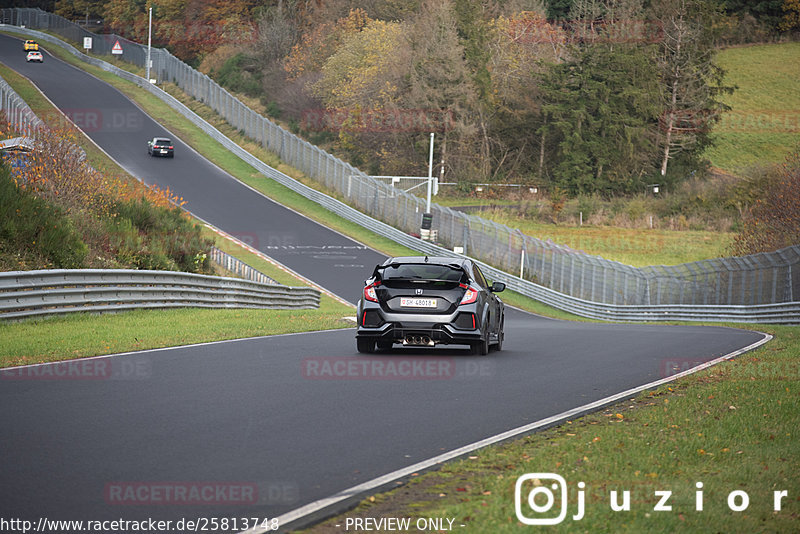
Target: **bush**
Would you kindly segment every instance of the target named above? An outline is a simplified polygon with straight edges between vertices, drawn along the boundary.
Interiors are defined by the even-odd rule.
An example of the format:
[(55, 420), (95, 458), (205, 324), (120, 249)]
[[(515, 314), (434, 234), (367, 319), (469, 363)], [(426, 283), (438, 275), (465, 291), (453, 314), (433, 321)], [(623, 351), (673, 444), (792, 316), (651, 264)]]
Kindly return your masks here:
[(584, 194), (580, 194), (577, 198), (577, 215), (583, 214), (583, 220), (586, 221), (593, 215), (600, 211), (602, 204), (601, 198), (594, 194), (590, 195)]
[(109, 227), (113, 245), (116, 249), (119, 260), (125, 263), (129, 263), (139, 269), (178, 270), (189, 272), (212, 272), (207, 254), (214, 242), (202, 237), (199, 227), (191, 222), (178, 207), (168, 208), (154, 206), (145, 199), (141, 198), (116, 204), (113, 209), (116, 216), (113, 223)]
[(746, 214), (743, 223), (743, 229), (736, 237), (733, 244), (733, 253), (740, 255), (744, 255), (777, 250), (792, 245), (800, 243), (800, 151), (795, 151), (778, 170), (777, 175), (767, 186), (763, 198), (758, 200)]
[(223, 86), (235, 92), (239, 92), (252, 97), (257, 97), (262, 93), (261, 76), (259, 71), (255, 66), (253, 59), (242, 53), (238, 53), (227, 60), (217, 72), (216, 77), (217, 81)]
[(45, 200), (35, 197), (31, 192), (20, 189), (12, 178), (8, 169), (4, 165), (0, 167), (0, 242), (3, 250), (16, 253), (20, 257), (37, 258), (33, 266), (40, 268), (48, 267), (59, 268), (83, 268), (88, 249), (66, 214), (60, 209), (49, 204)]

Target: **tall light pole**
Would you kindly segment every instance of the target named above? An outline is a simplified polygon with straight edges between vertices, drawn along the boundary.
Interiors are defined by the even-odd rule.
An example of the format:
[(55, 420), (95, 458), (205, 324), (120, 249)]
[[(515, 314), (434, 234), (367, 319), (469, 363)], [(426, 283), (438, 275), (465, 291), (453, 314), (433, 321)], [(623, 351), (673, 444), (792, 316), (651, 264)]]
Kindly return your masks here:
[(146, 79), (150, 84), (150, 78), (151, 56), (151, 47), (152, 25), (152, 7), (150, 7), (149, 10), (148, 38), (148, 43), (146, 63)]
[(426, 213), (431, 213), (431, 196), (433, 176), (433, 163), (434, 141), (434, 135), (433, 131), (430, 135), (430, 141), (429, 164), (429, 169), (427, 189), (427, 196)]

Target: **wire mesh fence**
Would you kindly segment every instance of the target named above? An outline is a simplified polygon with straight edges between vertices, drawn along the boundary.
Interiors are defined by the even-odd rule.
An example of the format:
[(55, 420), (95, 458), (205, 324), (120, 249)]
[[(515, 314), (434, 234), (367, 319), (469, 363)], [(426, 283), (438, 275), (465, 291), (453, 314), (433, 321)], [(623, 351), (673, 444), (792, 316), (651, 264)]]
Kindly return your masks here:
[[(800, 300), (800, 246), (793, 246), (776, 252), (735, 258), (723, 258), (671, 266), (632, 267), (523, 234), (519, 231), (483, 218), (433, 204), (431, 233), (441, 246), (460, 251), (507, 272), (570, 296), (594, 302), (618, 305), (759, 305)], [(193, 98), (208, 105), (235, 128), (341, 197), (358, 210), (408, 233), (418, 234), (426, 207), (425, 200), (393, 186), (390, 181), (376, 179), (295, 135), (249, 108), (206, 75), (195, 70), (165, 50), (154, 48), (151, 52), (151, 75), (158, 83), (173, 82)], [(0, 15), (4, 23), (54, 32), (69, 40), (80, 41), (85, 37), (93, 37), (93, 53), (110, 54), (115, 43), (120, 42), (124, 60), (144, 68), (147, 56), (146, 47), (114, 35), (95, 35), (60, 17), (34, 9), (3, 9)]]

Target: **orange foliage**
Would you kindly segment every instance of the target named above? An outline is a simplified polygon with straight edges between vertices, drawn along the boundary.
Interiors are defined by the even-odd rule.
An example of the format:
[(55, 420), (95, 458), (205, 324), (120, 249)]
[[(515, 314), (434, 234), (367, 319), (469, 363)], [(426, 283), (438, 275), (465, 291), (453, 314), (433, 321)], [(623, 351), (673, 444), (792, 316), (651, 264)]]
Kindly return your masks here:
[(800, 244), (800, 151), (796, 151), (788, 157), (786, 162), (781, 166), (778, 178), (768, 185), (762, 198), (758, 200), (745, 217), (743, 230), (734, 240), (734, 250), (736, 254), (743, 255), (772, 251), (792, 245)]
[(319, 71), (327, 59), (335, 53), (342, 44), (347, 35), (358, 32), (368, 25), (371, 20), (363, 9), (357, 8), (351, 10), (347, 17), (343, 17), (335, 23), (323, 23), (316, 26), (311, 30), (303, 34), (301, 41), (293, 47), (286, 61), (285, 68), (291, 80), (295, 80), (305, 73)]
[[(85, 154), (76, 144), (78, 132), (74, 128), (58, 127), (53, 129), (41, 129), (36, 134), (35, 149), (27, 155), (27, 165), (12, 168), (12, 176), (19, 187), (24, 188), (72, 213), (84, 212), (99, 217), (113, 216), (113, 208), (116, 203), (143, 198), (155, 206), (170, 208), (185, 204), (182, 198), (177, 197), (169, 190), (118, 177), (109, 177), (87, 164)], [(3, 121), (5, 125), (0, 133), (6, 137), (14, 137), (13, 128)]]

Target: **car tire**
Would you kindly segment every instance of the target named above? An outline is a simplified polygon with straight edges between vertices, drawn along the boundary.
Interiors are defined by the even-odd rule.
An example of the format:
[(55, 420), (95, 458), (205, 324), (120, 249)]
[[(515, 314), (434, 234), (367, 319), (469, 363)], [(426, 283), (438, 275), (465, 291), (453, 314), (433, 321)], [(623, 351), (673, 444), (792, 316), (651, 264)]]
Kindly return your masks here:
[(489, 347), (488, 340), (484, 338), (484, 339), (471, 343), (471, 355), (483, 356), (487, 355), (489, 351)]
[(381, 340), (377, 341), (377, 349), (380, 350), (384, 351), (389, 350), (391, 349), (393, 345), (392, 341), (384, 340)]
[(484, 332), (484, 336), (478, 341), (471, 342), (471, 355), (486, 356), (489, 352), (489, 335), (487, 330), (487, 326), (485, 323), (482, 331)]
[(498, 332), (497, 342), (495, 346), (494, 345), (494, 350), (498, 351), (498, 352), (502, 350), (504, 339), (504, 317), (502, 317)]
[(375, 353), (376, 342), (374, 339), (368, 338), (356, 338), (357, 344), (357, 349), (359, 353)]

